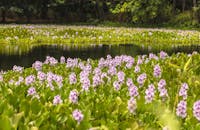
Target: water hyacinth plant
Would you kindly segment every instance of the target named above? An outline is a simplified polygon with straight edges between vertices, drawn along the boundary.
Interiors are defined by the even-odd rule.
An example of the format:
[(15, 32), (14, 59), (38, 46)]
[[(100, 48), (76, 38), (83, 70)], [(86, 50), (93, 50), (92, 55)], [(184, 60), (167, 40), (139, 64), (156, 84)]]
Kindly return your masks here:
[(168, 129), (172, 130), (183, 129), (199, 129), (200, 113), (200, 98), (199, 94), (200, 78), (200, 55), (196, 52), (189, 54), (180, 53), (169, 56), (164, 51), (157, 54), (141, 55), (134, 57), (124, 55), (113, 57), (109, 55), (98, 60), (89, 59), (85, 60), (68, 58), (63, 56), (58, 60), (48, 55), (45, 61), (37, 61), (29, 68), (14, 66), (12, 70), (0, 72), (0, 129), (66, 129), (78, 129), (82, 130), (93, 129), (109, 129), (113, 130), (120, 129)]

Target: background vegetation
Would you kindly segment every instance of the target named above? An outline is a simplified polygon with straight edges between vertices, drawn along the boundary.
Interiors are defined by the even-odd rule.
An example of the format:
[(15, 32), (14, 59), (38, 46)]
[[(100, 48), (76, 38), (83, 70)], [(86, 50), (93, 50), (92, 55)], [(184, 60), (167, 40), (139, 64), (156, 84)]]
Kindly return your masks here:
[(0, 19), (2, 23), (8, 22), (25, 23), (74, 23), (90, 23), (97, 24), (102, 23), (108, 25), (119, 23), (129, 24), (138, 26), (139, 25), (144, 26), (144, 25), (148, 26), (157, 25), (163, 26), (173, 25), (183, 27), (199, 27), (200, 19), (200, 0), (0, 0)]

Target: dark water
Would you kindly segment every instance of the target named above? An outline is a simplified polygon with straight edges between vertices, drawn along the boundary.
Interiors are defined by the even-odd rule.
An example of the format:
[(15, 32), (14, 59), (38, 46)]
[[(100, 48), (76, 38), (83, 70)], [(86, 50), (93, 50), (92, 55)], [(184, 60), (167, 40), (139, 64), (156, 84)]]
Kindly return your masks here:
[[(62, 56), (74, 58), (88, 59), (87, 58), (97, 59), (101, 57), (106, 57), (109, 53), (112, 57), (113, 56), (124, 54), (134, 56), (143, 54), (147, 54), (151, 52), (156, 53), (160, 52), (162, 49), (161, 48), (151, 49), (151, 47), (142, 47), (135, 45), (129, 44), (125, 44), (127, 45), (95, 45), (97, 46), (92, 45), (85, 47), (71, 46), (67, 46), (61, 45), (63, 46), (53, 45), (47, 45), (36, 47), (34, 47), (27, 52), (23, 52), (23, 53), (19, 50), (19, 52), (20, 53), (14, 53), (15, 54), (9, 53), (4, 53), (0, 52), (0, 70), (5, 70), (12, 69), (13, 65), (17, 65), (25, 67), (29, 67), (37, 60), (44, 61), (47, 55), (48, 56), (52, 56), (58, 59)], [(163, 50), (165, 51), (170, 55), (174, 53), (180, 52), (191, 53), (194, 51), (200, 52), (200, 44), (199, 46), (195, 45), (191, 46), (181, 46), (173, 47)], [(15, 48), (15, 52), (17, 52), (18, 50), (16, 49)]]

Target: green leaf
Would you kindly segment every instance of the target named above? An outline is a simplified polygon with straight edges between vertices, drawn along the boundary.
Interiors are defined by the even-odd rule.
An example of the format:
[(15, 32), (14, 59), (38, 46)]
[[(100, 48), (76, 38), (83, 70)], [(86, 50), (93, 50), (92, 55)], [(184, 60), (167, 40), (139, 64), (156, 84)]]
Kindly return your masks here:
[(0, 129), (3, 130), (11, 130), (12, 129), (10, 121), (8, 117), (3, 115), (1, 115), (0, 118)]

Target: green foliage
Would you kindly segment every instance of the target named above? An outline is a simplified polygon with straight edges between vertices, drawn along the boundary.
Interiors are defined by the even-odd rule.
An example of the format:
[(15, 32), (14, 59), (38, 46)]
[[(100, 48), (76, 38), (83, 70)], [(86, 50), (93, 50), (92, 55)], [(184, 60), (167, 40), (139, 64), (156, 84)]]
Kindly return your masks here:
[(123, 43), (136, 44), (140, 46), (145, 45), (150, 45), (154, 47), (161, 45), (167, 45), (168, 47), (174, 45), (185, 45), (198, 44), (200, 32), (196, 31), (181, 31), (177, 30), (155, 29), (147, 29), (129, 28), (119, 27), (111, 28), (107, 27), (73, 26), (43, 25), (33, 26), (35, 25), (14, 25), (12, 26), (8, 25), (0, 26), (0, 41), (1, 47), (4, 51), (6, 45), (11, 45), (14, 47), (15, 45), (22, 46), (26, 51), (29, 45), (33, 46), (48, 44), (71, 44), (73, 43), (77, 45), (87, 45), (92, 43), (95, 44), (116, 44)]
[[(136, 98), (137, 102), (137, 107), (135, 115), (130, 113), (127, 108), (127, 102), (130, 98), (126, 84), (124, 83), (119, 91), (116, 91), (113, 87), (113, 82), (116, 80), (117, 76), (111, 76), (110, 81), (104, 80), (105, 82), (94, 89), (92, 86), (88, 92), (82, 91), (79, 76), (81, 69), (76, 67), (74, 68), (67, 68), (65, 63), (63, 64), (59, 63), (53, 66), (48, 64), (44, 64), (41, 71), (45, 73), (50, 72), (63, 76), (63, 87), (59, 89), (55, 83), (54, 87), (55, 87), (54, 91), (49, 88), (46, 81), (39, 81), (38, 79), (31, 85), (25, 85), (24, 81), (19, 85), (11, 84), (11, 80), (17, 81), (19, 76), (25, 77), (29, 75), (36, 75), (37, 71), (33, 68), (25, 68), (23, 72), (14, 72), (13, 69), (2, 74), (3, 80), (0, 84), (0, 129), (12, 130), (23, 129), (29, 129), (33, 130), (42, 129), (75, 129), (80, 130), (91, 129), (93, 130), (138, 129), (142, 130), (147, 129), (162, 129), (163, 127), (167, 127), (171, 130), (184, 129), (199, 129), (199, 123), (194, 117), (192, 111), (193, 103), (200, 98), (199, 93), (199, 68), (200, 54), (192, 54), (191, 56), (181, 53), (160, 60), (151, 59), (146, 63), (140, 64), (141, 71), (147, 73), (147, 79), (142, 87), (138, 87), (140, 97)], [(166, 80), (168, 93), (169, 95), (165, 101), (160, 98), (157, 92), (155, 97), (152, 103), (146, 104), (144, 100), (145, 91), (149, 84), (153, 83), (157, 89), (158, 78), (153, 77), (153, 66), (159, 64), (162, 69), (162, 78)], [(189, 86), (188, 92), (187, 119), (182, 119), (175, 116), (176, 113), (174, 109), (180, 99), (176, 98), (182, 82), (187, 82)], [(132, 78), (134, 84), (138, 86), (137, 77), (140, 74), (134, 73), (135, 64), (129, 69), (125, 67), (125, 63), (120, 66), (116, 67), (118, 71), (124, 71), (126, 78)], [(84, 115), (83, 121), (79, 124), (72, 118), (72, 111), (77, 108), (80, 109)], [(79, 93), (79, 99), (77, 104), (72, 104), (69, 100), (69, 92), (75, 88)], [(71, 72), (77, 73), (78, 83), (70, 86), (68, 77)], [(27, 90), (32, 86), (36, 87), (36, 91), (40, 98), (38, 99), (26, 94)], [(62, 96), (63, 103), (58, 105), (53, 105), (52, 101), (54, 96), (58, 94)], [(89, 60), (93, 70), (98, 66), (98, 60)], [(78, 61), (86, 64), (89, 62), (78, 59)], [(106, 72), (108, 68), (105, 68), (101, 71)], [(89, 77), (92, 82), (92, 72)], [(135, 57), (136, 62), (139, 57)]]

